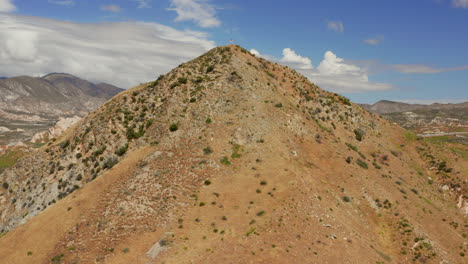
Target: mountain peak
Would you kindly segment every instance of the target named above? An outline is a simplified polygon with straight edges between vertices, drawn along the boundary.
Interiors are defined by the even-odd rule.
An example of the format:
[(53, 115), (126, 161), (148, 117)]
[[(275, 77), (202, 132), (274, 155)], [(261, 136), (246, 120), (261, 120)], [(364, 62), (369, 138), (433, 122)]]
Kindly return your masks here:
[[(216, 48), (193, 60), (183, 64), (156, 80), (122, 92), (78, 123), (62, 137), (20, 160), (14, 167), (5, 171), (0, 207), (1, 227), (9, 233), (0, 240), (0, 255), (7, 261), (18, 258), (24, 263), (45, 263), (57, 257), (65, 263), (81, 260), (104, 260), (109, 263), (221, 263), (233, 261), (240, 263), (305, 263), (309, 262), (352, 263), (392, 261), (406, 264), (415, 256), (437, 262), (462, 262), (459, 254), (452, 253), (451, 248), (465, 243), (462, 234), (438, 232), (450, 222), (463, 223), (463, 218), (455, 204), (462, 191), (454, 189), (464, 183), (457, 175), (460, 169), (447, 169), (448, 164), (437, 159), (428, 160), (430, 147), (376, 115), (369, 113), (340, 95), (326, 92), (292, 69), (254, 56), (237, 45)], [(443, 184), (456, 187), (443, 194), (436, 189)], [(38, 250), (31, 255), (23, 256), (31, 247)], [(426, 168), (438, 168), (443, 177)], [(436, 223), (441, 229), (432, 228)]]

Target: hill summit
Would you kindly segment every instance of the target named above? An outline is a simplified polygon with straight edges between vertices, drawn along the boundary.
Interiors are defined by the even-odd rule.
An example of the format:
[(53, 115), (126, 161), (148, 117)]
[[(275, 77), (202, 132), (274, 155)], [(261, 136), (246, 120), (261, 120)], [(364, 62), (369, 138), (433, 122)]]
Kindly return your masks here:
[(369, 113), (342, 96), (324, 91), (290, 68), (256, 57), (241, 47), (232, 45), (214, 49), (196, 59), (181, 65), (153, 82), (141, 85), (121, 93), (67, 131), (62, 137), (25, 157), (1, 175), (0, 224), (4, 236), (0, 240), (0, 255), (5, 263), (337, 263), (462, 263), (467, 249), (464, 213), (466, 209), (466, 178), (460, 173), (468, 170), (467, 164), (450, 152), (434, 154), (433, 147), (376, 115)]

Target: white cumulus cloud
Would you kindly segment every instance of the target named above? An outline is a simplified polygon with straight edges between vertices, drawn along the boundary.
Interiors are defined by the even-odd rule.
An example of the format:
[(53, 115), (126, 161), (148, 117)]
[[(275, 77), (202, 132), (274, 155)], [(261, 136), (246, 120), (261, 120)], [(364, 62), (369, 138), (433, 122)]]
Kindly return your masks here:
[(468, 8), (468, 0), (453, 0), (453, 6), (459, 8)]
[(344, 32), (344, 24), (340, 21), (329, 21), (327, 24), (328, 29), (334, 31), (341, 33)]
[(217, 27), (221, 25), (221, 21), (216, 17), (216, 10), (214, 6), (210, 4), (210, 0), (171, 0), (171, 7), (167, 9), (173, 11), (177, 12), (176, 22), (187, 21), (192, 21), (196, 23), (201, 27), (209, 28), (213, 27)]
[(283, 49), (283, 58), (279, 59), (262, 54), (258, 51), (252, 48), (251, 53), (257, 56), (270, 59), (289, 66), (295, 69), (304, 75), (310, 80), (324, 89), (335, 92), (348, 92), (346, 93), (360, 92), (379, 91), (388, 90), (393, 88), (391, 84), (374, 82), (369, 80), (369, 74), (368, 70), (348, 62), (341, 58), (340, 58), (330, 51), (326, 52), (323, 59), (317, 68), (313, 68), (312, 62), (309, 58), (298, 55), (295, 51), (289, 48)]
[(391, 84), (373, 82), (369, 80), (368, 73), (363, 69), (355, 65), (346, 63), (344, 59), (337, 57), (332, 51), (327, 51), (324, 56), (324, 58), (317, 68), (317, 72), (311, 72), (307, 74), (312, 81), (329, 90), (341, 92), (355, 92), (378, 91), (388, 90), (393, 88)]
[(215, 46), (214, 42), (208, 39), (208, 33), (187, 30), (183, 31), (155, 23), (133, 22), (93, 23), (87, 24), (62, 21), (36, 17), (0, 14), (0, 76), (10, 77), (21, 75), (41, 76), (53, 72), (66, 72), (96, 82), (106, 82), (124, 88), (128, 88), (138, 84), (156, 79), (158, 75), (166, 72), (180, 64), (198, 56)]
[(118, 5), (103, 5), (105, 6), (101, 6), (101, 10), (106, 11), (112, 12), (114, 13), (118, 13), (122, 11), (122, 8)]
[(284, 50), (283, 48), (283, 58), (279, 61), (283, 63), (291, 66), (291, 67), (303, 70), (308, 70), (313, 69), (313, 67), (311, 59), (299, 55), (293, 50), (289, 48), (285, 48)]
[(12, 12), (16, 10), (16, 6), (14, 5), (13, 0), (0, 0), (0, 13), (3, 12)]

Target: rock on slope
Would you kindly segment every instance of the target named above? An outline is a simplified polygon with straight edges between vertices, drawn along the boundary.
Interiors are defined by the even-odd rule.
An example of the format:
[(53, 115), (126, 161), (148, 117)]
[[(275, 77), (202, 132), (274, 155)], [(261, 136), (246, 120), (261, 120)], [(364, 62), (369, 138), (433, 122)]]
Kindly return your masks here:
[(0, 223), (5, 234), (0, 240), (0, 254), (7, 263), (180, 263), (408, 263), (463, 263), (466, 250), (464, 218), (456, 205), (461, 194), (466, 193), (466, 177), (459, 173), (468, 169), (466, 163), (444, 162), (431, 153), (432, 147), (416, 140), (402, 129), (362, 109), (341, 96), (325, 92), (291, 69), (257, 58), (238, 46), (215, 48), (203, 56), (180, 66), (154, 82), (123, 92), (84, 119), (61, 138), (33, 154), (23, 158), (0, 176), (3, 182), (0, 204)]

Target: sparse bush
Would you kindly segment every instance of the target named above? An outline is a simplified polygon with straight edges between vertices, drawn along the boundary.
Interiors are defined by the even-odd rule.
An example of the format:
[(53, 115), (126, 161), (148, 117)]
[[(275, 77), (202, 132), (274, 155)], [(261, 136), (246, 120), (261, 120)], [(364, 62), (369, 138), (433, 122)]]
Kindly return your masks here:
[(128, 148), (128, 143), (126, 144), (115, 151), (115, 154), (119, 156), (122, 156), (127, 152)]
[(232, 164), (228, 158), (229, 157), (224, 157), (220, 160), (221, 164), (226, 165), (231, 165)]
[(211, 148), (211, 147), (207, 146), (209, 147), (204, 148), (203, 151), (205, 155), (208, 155), (214, 152), (213, 151)]
[(186, 80), (188, 79), (184, 77), (180, 77), (179, 79), (178, 77), (178, 83), (181, 84), (186, 84), (188, 80)]
[(103, 167), (105, 169), (109, 169), (116, 165), (118, 162), (118, 160), (114, 157), (110, 157), (104, 162)]
[(174, 132), (178, 130), (178, 125), (174, 123), (170, 125), (169, 130), (172, 132)]
[(5, 190), (8, 190), (9, 188), (9, 184), (6, 182), (5, 181), (2, 185)]
[(358, 141), (362, 141), (365, 134), (365, 131), (359, 128), (360, 129), (356, 129), (354, 130), (355, 136), (355, 137)]
[(210, 73), (214, 70), (214, 66), (211, 65), (207, 67), (206, 73)]
[(61, 143), (60, 145), (62, 149), (66, 149), (70, 144), (70, 140), (68, 140), (66, 141)]
[(206, 124), (211, 124), (212, 122), (211, 118), (208, 117), (206, 120)]
[(351, 202), (351, 199), (347, 196), (345, 196), (342, 198), (344, 202)]
[(368, 169), (368, 166), (366, 162), (360, 159), (359, 159), (356, 161), (359, 166), (365, 169)]
[(283, 106), (282, 103), (279, 103), (275, 104), (275, 107), (280, 108)]
[(259, 211), (257, 214), (257, 216), (263, 216), (265, 213), (265, 211), (261, 210), (263, 211)]
[(206, 180), (205, 179), (204, 184), (208, 186), (209, 184), (210, 186), (211, 182), (210, 180)]

